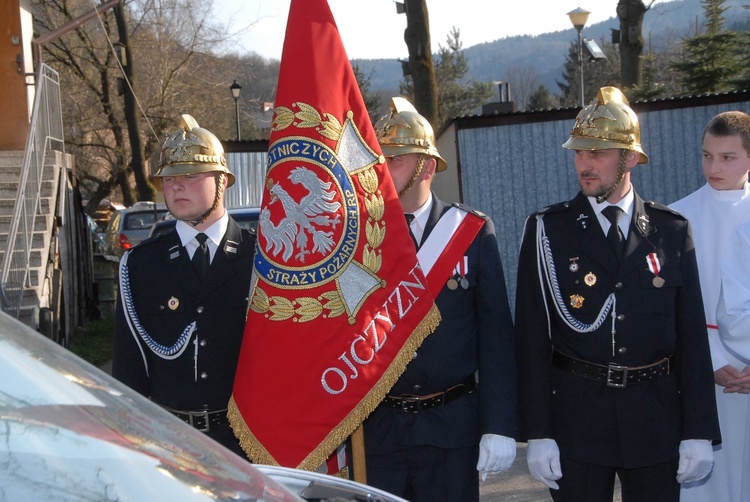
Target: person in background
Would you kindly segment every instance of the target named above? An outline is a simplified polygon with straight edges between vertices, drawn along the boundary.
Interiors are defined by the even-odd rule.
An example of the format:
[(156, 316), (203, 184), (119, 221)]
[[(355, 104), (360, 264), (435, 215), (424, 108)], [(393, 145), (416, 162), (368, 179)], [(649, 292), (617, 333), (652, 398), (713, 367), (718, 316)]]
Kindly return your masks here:
[[(488, 217), (463, 205), (443, 203), (430, 190), (433, 175), (448, 168), (435, 146), (435, 137), (431, 125), (404, 98), (393, 98), (390, 111), (376, 124), (376, 132), (408, 222), (421, 263), (428, 254), (446, 261), (453, 273), (440, 291), (432, 291), (442, 319), (436, 331), (427, 337), (387, 396), (364, 423), (367, 483), (415, 502), (441, 500), (479, 501), (479, 470), (483, 477), (509, 469), (516, 455), (516, 375), (513, 328), (500, 256), (493, 223)], [(469, 228), (474, 236), (448, 246), (450, 237)]]
[(224, 191), (234, 183), (234, 177), (227, 167), (223, 148), (215, 135), (199, 126), (191, 115), (182, 115), (179, 129), (165, 141), (161, 154), (160, 168), (151, 181), (163, 191), (168, 210), (178, 220), (173, 231), (147, 240), (125, 253), (120, 262), (119, 288), (114, 341), (113, 376), (241, 456), (245, 455), (230, 427), (226, 414), (244, 330), (255, 241), (255, 235), (239, 227), (228, 214), (223, 204)]
[(639, 121), (620, 89), (603, 86), (595, 99), (578, 114), (569, 139), (562, 147), (575, 151), (575, 166), (581, 189), (574, 199), (550, 206), (531, 215), (526, 222), (519, 259), (516, 307), (516, 322), (519, 374), (519, 437), (528, 440), (527, 461), (531, 475), (548, 486), (555, 502), (611, 502), (616, 478), (620, 479), (623, 501), (677, 502), (681, 483), (699, 480), (710, 472), (713, 459), (712, 443), (721, 441), (713, 390), (713, 378), (693, 242), (688, 220), (666, 207), (640, 198), (631, 182), (631, 169), (649, 161), (641, 146)]
[[(750, 452), (748, 433), (750, 395), (750, 370), (747, 357), (741, 357), (722, 342), (718, 329), (717, 310), (721, 287), (721, 268), (723, 263), (731, 267), (735, 267), (734, 260), (745, 261), (739, 257), (729, 258), (726, 251), (730, 238), (738, 226), (750, 220), (750, 185), (747, 180), (750, 169), (750, 116), (740, 111), (729, 111), (716, 115), (704, 128), (702, 139), (702, 167), (707, 183), (695, 192), (669, 206), (690, 220), (694, 239), (710, 348), (714, 372), (715, 392), (723, 443), (714, 447), (714, 464), (712, 472), (704, 479), (691, 483), (683, 483), (680, 501), (685, 502), (699, 502), (708, 501), (737, 502), (750, 499), (750, 491), (741, 498), (742, 488), (750, 464), (745, 460)], [(732, 246), (730, 255), (738, 250), (739, 246)]]

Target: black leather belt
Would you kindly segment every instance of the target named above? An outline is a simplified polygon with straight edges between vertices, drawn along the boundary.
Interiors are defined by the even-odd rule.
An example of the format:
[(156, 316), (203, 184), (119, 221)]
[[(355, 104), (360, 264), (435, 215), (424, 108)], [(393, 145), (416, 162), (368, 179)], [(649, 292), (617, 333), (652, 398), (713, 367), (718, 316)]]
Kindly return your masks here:
[(553, 364), (559, 368), (582, 377), (604, 382), (610, 387), (623, 388), (630, 384), (644, 383), (660, 376), (668, 375), (672, 369), (672, 355), (666, 357), (655, 363), (646, 366), (630, 367), (613, 364), (603, 365), (584, 361), (561, 353), (555, 350), (552, 359)]
[(163, 405), (159, 405), (174, 415), (187, 423), (199, 431), (204, 432), (208, 432), (212, 426), (217, 427), (228, 423), (227, 413), (227, 409), (212, 411), (205, 410), (193, 411), (177, 410)]
[(428, 409), (447, 404), (466, 394), (473, 392), (477, 386), (473, 375), (463, 383), (453, 386), (446, 390), (441, 392), (423, 396), (409, 395), (394, 396), (388, 395), (383, 399), (382, 404), (393, 408), (400, 409), (407, 413), (417, 413), (422, 410)]

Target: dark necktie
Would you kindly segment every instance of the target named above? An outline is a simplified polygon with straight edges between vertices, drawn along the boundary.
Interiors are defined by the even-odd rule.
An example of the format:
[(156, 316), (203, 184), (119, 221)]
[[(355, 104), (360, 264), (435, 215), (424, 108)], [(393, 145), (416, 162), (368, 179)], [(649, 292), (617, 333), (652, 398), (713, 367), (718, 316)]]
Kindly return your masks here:
[(195, 238), (200, 243), (192, 258), (192, 262), (202, 282), (206, 278), (210, 262), (210, 253), (206, 242), (209, 237), (203, 233), (198, 233)]
[(415, 217), (413, 214), (409, 213), (405, 213), (406, 223), (407, 221), (407, 226), (409, 230), (409, 234), (414, 244), (415, 249), (418, 249), (418, 244), (416, 239), (413, 233), (412, 234), (411, 226), (410, 226)]
[(611, 224), (607, 234), (607, 239), (617, 258), (618, 262), (621, 260), (624, 250), (625, 239), (618, 223), (623, 213), (623, 210), (617, 206), (611, 205), (602, 210), (602, 213)]

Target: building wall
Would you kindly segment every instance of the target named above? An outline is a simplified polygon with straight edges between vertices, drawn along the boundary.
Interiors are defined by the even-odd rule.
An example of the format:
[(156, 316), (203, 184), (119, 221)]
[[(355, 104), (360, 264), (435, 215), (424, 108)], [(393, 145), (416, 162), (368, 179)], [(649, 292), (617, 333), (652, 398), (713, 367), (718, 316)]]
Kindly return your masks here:
[(266, 172), (267, 152), (228, 152), (226, 155), (228, 167), (235, 177), (235, 184), (225, 192), (225, 204), (226, 208), (243, 207), (259, 207), (261, 203), (264, 181)]
[[(568, 139), (578, 109), (568, 109), (548, 113), (514, 114), (496, 119), (477, 117), (455, 120), (455, 133), (461, 188), (461, 201), (490, 215), (496, 226), (509, 294), (514, 304), (518, 252), (525, 220), (529, 214), (545, 206), (573, 198), (579, 189), (572, 152), (560, 147)], [(642, 146), (651, 159), (648, 164), (635, 166), (632, 178), (636, 190), (644, 199), (669, 204), (687, 195), (705, 183), (701, 167), (701, 137), (704, 126), (712, 117), (723, 111), (738, 110), (750, 113), (750, 91), (729, 95), (633, 104), (640, 120)]]
[[(0, 0), (0, 62), (0, 96), (2, 96), (2, 113), (3, 119), (0, 123), (0, 151), (21, 150), (25, 149), (31, 107), (27, 89), (25, 73), (32, 72), (33, 60), (30, 52), (31, 18), (28, 8), (22, 10), (20, 0)], [(23, 5), (28, 7), (28, 0), (23, 0)]]
[(228, 167), (235, 177), (235, 184), (226, 191), (225, 198), (225, 204), (226, 208), (243, 207), (260, 207), (262, 201), (263, 189), (267, 167), (268, 140), (237, 141), (231, 140), (222, 141), (225, 151)]
[(437, 149), (440, 154), (448, 164), (448, 169), (436, 175), (433, 180), (431, 187), (440, 199), (446, 202), (461, 202), (461, 197), (460, 178), (458, 169), (455, 124), (451, 123), (445, 131), (441, 134), (437, 140)]

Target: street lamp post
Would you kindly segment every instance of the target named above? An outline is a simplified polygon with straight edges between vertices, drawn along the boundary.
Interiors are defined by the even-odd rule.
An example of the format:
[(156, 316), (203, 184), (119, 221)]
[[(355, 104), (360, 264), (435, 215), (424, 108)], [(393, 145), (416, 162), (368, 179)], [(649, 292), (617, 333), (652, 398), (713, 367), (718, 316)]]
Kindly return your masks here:
[(584, 84), (583, 65), (583, 46), (582, 31), (588, 19), (590, 12), (580, 8), (578, 8), (568, 13), (567, 13), (578, 35), (578, 63), (580, 79), (580, 85), (581, 107), (585, 106)]
[(240, 96), (241, 86), (234, 80), (233, 84), (230, 86), (230, 90), (235, 101), (236, 117), (236, 131), (237, 141), (241, 141), (240, 126), (240, 119), (238, 102)]

